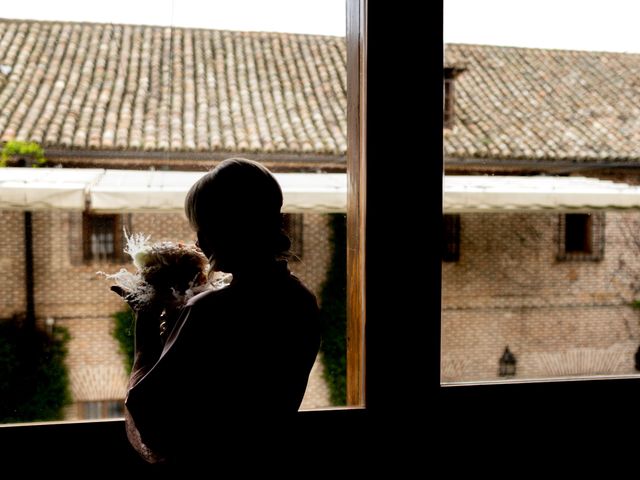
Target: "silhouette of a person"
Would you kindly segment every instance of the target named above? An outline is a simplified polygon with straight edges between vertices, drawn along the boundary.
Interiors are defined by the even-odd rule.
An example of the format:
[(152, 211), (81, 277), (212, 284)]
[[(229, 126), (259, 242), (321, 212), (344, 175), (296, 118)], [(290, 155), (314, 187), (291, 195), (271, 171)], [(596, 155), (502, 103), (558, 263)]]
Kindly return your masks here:
[[(226, 287), (196, 295), (183, 307), (172, 310), (169, 305), (159, 305), (136, 312), (134, 362), (125, 403), (125, 416), (129, 440), (138, 453), (150, 463), (189, 464), (219, 461), (230, 455), (271, 445), (299, 408), (307, 385), (308, 377), (320, 344), (319, 313), (316, 298), (288, 269), (286, 257), (291, 243), (282, 230), (282, 192), (274, 176), (258, 162), (233, 158), (222, 162), (193, 185), (185, 199), (185, 213), (197, 235), (197, 243), (210, 262), (211, 270), (232, 273), (232, 281)], [(159, 325), (162, 311), (172, 319), (170, 330), (160, 336)]]

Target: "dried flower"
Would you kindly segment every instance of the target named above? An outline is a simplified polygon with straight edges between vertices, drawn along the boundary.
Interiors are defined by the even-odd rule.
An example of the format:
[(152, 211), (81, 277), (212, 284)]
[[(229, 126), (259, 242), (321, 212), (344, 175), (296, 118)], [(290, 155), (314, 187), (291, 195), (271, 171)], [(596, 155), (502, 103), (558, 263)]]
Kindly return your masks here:
[[(134, 274), (123, 268), (119, 272), (112, 274), (99, 273), (114, 281), (126, 293), (128, 301), (142, 307), (154, 304), (167, 305), (182, 305), (190, 298), (196, 294), (215, 287), (208, 280), (207, 276), (209, 264), (203, 253), (194, 245), (170, 242), (150, 243), (150, 237), (139, 233), (135, 233), (129, 236), (125, 230), (124, 234), (127, 241), (124, 251), (130, 256), (136, 269)], [(224, 278), (217, 282), (216, 288), (228, 283), (228, 279)]]

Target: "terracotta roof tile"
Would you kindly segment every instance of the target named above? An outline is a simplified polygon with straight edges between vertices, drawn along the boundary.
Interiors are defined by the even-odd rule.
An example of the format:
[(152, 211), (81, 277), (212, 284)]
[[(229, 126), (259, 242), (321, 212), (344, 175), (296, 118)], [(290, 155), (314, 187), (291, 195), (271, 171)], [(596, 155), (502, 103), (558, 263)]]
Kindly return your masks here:
[(445, 155), (450, 158), (484, 158), (540, 160), (559, 159), (580, 162), (628, 162), (640, 160), (640, 54), (552, 50), (456, 44), (446, 44), (445, 49), (445, 65), (464, 69), (455, 79), (455, 125), (453, 129), (444, 129)]
[(0, 140), (16, 139), (39, 142), (46, 147), (101, 150), (266, 152), (289, 154), (305, 153), (343, 155), (346, 151), (346, 51), (344, 38), (293, 34), (246, 32), (126, 25), (0, 20), (0, 66), (10, 67), (10, 74), (0, 74)]

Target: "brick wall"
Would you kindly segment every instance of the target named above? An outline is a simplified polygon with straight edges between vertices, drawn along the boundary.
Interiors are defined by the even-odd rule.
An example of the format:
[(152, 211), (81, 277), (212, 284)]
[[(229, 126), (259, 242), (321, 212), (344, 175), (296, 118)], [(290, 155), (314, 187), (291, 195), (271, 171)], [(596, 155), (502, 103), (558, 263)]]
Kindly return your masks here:
[[(96, 272), (101, 271), (112, 273), (123, 267), (131, 269), (131, 265), (102, 262), (85, 263), (79, 260), (82, 246), (82, 212), (33, 212), (34, 265), (36, 314), (40, 321), (48, 317), (54, 318), (58, 324), (67, 328), (71, 335), (67, 360), (70, 371), (72, 393), (75, 401), (86, 401), (122, 398), (126, 384), (126, 375), (116, 340), (112, 339), (113, 319), (109, 316), (123, 308), (123, 302), (109, 290), (110, 282)], [(1, 305), (3, 317), (25, 310), (23, 212), (6, 212), (0, 212), (6, 240), (0, 248), (0, 262), (5, 273), (3, 281), (5, 294)], [(331, 251), (327, 234), (327, 216), (309, 214), (304, 216), (303, 254), (300, 259), (291, 261), (291, 269), (317, 294), (324, 278)], [(196, 237), (182, 214), (133, 214), (127, 219), (132, 232), (142, 232), (150, 236), (153, 241), (167, 240), (193, 242)], [(326, 383), (322, 377), (322, 365), (316, 361), (310, 380), (308, 390), (303, 403), (304, 408), (330, 406)], [(68, 410), (68, 419), (76, 419), (78, 409), (73, 404)]]
[(185, 216), (181, 214), (163, 214), (137, 213), (132, 215), (131, 224), (132, 232), (141, 232), (146, 235), (150, 235), (152, 241), (181, 241), (187, 243), (194, 243), (196, 239), (195, 232), (191, 229)]
[(604, 259), (600, 261), (558, 261), (558, 213), (492, 213), (462, 214), (461, 220), (460, 260), (455, 263), (443, 262), (442, 361), (442, 378), (447, 381), (496, 379), (498, 370), (498, 360), (507, 345), (517, 357), (517, 377), (525, 378), (606, 373), (634, 373), (633, 356), (640, 342), (639, 311), (632, 309), (628, 304), (640, 295), (640, 212), (606, 212)]
[[(507, 344), (518, 359), (518, 377), (524, 378), (605, 373), (633, 373), (633, 354), (640, 341), (639, 312), (628, 305), (640, 295), (640, 212), (606, 212), (605, 251), (602, 261), (557, 261), (558, 214), (533, 212), (464, 214), (461, 223), (461, 254), (458, 263), (443, 263), (443, 361), (442, 376), (446, 381), (497, 379), (498, 360)], [(114, 272), (121, 266), (107, 263), (81, 264), (72, 262), (78, 247), (79, 212), (33, 212), (36, 313), (40, 319), (51, 316), (69, 329), (72, 335), (69, 358), (74, 394), (77, 400), (109, 399), (123, 384), (117, 347), (111, 336), (112, 321), (109, 315), (123, 307), (120, 299), (108, 290), (109, 283), (95, 273), (99, 270)], [(3, 267), (5, 294), (1, 307), (3, 317), (24, 310), (23, 214), (19, 212), (0, 212), (6, 240), (0, 248), (0, 261)], [(307, 214), (304, 218), (303, 256), (291, 262), (291, 269), (317, 294), (324, 278), (331, 250), (327, 233), (327, 216)], [(152, 214), (133, 214), (130, 221), (132, 230), (150, 234), (153, 240), (175, 240), (192, 241), (194, 236), (182, 215)], [(322, 366), (318, 361), (313, 370), (303, 408), (329, 406), (327, 387), (322, 377)]]
[(303, 217), (303, 255), (298, 259), (292, 259), (290, 262), (290, 267), (293, 273), (303, 280), (309, 289), (319, 297), (321, 287), (326, 275), (326, 270), (332, 254), (332, 247), (330, 243), (328, 235), (329, 233), (328, 216), (320, 214), (305, 214)]
[(2, 275), (0, 281), (0, 288), (2, 292), (2, 300), (0, 304), (0, 318), (8, 318), (15, 314), (22, 313), (26, 310), (25, 283), (24, 240), (24, 212), (0, 211), (0, 224), (2, 228), (2, 242), (0, 242), (0, 271)]
[(114, 323), (111, 317), (104, 317), (68, 319), (58, 320), (58, 324), (67, 328), (71, 336), (68, 346), (67, 365), (69, 369), (70, 387), (74, 404), (67, 410), (65, 418), (71, 420), (78, 418), (77, 402), (117, 399), (124, 399), (128, 377), (118, 345), (112, 335)]
[(34, 268), (36, 316), (41, 317), (68, 318), (93, 318), (97, 316), (104, 316), (121, 308), (121, 300), (108, 289), (109, 285), (102, 276), (96, 273), (101, 270), (110, 271), (121, 266), (98, 262), (87, 264), (72, 265), (70, 254), (82, 246), (78, 244), (69, 243), (69, 234), (82, 223), (77, 220), (82, 217), (80, 212), (34, 212), (33, 217)]
[[(320, 291), (326, 275), (327, 269), (332, 253), (332, 246), (329, 239), (329, 233), (328, 216), (319, 214), (305, 214), (303, 218), (303, 254), (299, 259), (290, 261), (291, 271), (298, 276), (316, 296), (320, 303)], [(310, 409), (331, 406), (327, 384), (323, 377), (324, 373), (324, 368), (319, 354), (311, 371), (309, 383), (300, 409)]]

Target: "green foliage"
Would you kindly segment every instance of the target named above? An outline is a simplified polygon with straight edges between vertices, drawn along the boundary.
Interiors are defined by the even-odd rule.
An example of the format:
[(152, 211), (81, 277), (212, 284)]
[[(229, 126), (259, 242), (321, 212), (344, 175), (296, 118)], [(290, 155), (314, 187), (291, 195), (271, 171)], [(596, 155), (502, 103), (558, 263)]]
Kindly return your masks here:
[(66, 345), (70, 337), (68, 331), (61, 327), (55, 327), (51, 336), (42, 330), (23, 326), (15, 319), (0, 320), (0, 423), (62, 420), (64, 413), (64, 407), (71, 402), (68, 373), (65, 363), (67, 349)]
[(7, 161), (13, 158), (22, 158), (29, 157), (31, 160), (33, 168), (34, 167), (42, 166), (46, 161), (43, 148), (37, 142), (28, 142), (12, 140), (5, 143), (0, 153), (0, 167), (6, 166)]
[(346, 217), (341, 214), (332, 214), (330, 218), (330, 242), (333, 247), (333, 253), (327, 275), (320, 294), (321, 304), (322, 336), (322, 357), (325, 368), (325, 378), (328, 383), (331, 400), (334, 405), (346, 405), (346, 399)]
[(111, 316), (115, 319), (115, 324), (113, 332), (113, 337), (118, 341), (120, 350), (123, 355), (123, 357), (127, 374), (130, 373), (133, 365), (134, 349), (134, 334), (133, 330), (134, 320), (134, 313), (128, 306), (127, 309), (116, 313)]

